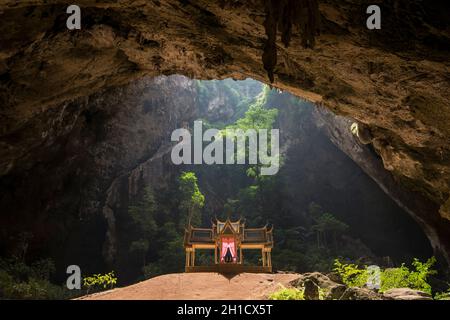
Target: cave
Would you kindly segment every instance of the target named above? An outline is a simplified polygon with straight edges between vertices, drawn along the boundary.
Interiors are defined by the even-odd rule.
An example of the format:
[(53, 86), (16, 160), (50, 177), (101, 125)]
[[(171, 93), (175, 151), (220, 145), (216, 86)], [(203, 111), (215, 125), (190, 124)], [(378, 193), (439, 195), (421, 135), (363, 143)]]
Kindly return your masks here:
[[(368, 1), (235, 1), (171, 0), (142, 2), (78, 1), (82, 12), (80, 30), (66, 30), (66, 5), (60, 1), (3, 1), (0, 6), (0, 256), (4, 262), (13, 257), (30, 266), (44, 258), (54, 262), (52, 282), (61, 283), (67, 278), (66, 267), (76, 261), (86, 275), (115, 269), (123, 286), (162, 273), (155, 262), (166, 261), (166, 272), (178, 272), (183, 269), (176, 234), (184, 220), (175, 201), (181, 172), (194, 172), (205, 201), (198, 224), (208, 225), (212, 217), (245, 212), (249, 225), (271, 223), (280, 228), (273, 257), (274, 268), (296, 272), (329, 271), (333, 258), (345, 258), (362, 263), (392, 267), (436, 256), (440, 285), (448, 276), (450, 257), (450, 124), (449, 62), (450, 35), (446, 1), (387, 1), (379, 4), (383, 16), (381, 29), (368, 30), (366, 24)], [(280, 130), (280, 151), (283, 161), (267, 195), (253, 217), (247, 205), (252, 180), (241, 167), (178, 165), (171, 163), (172, 130), (192, 127), (195, 120), (203, 120), (203, 127), (222, 128), (236, 123), (265, 94), (264, 110), (278, 110), (273, 125)], [(134, 218), (139, 215), (139, 205), (146, 203), (158, 207), (154, 222), (142, 221), (161, 241), (139, 242), (132, 238)], [(317, 215), (328, 217), (344, 229), (338, 237), (310, 234)], [(315, 253), (321, 252), (331, 259), (325, 263)], [(310, 246), (293, 243), (292, 238), (299, 239)], [(165, 218), (174, 213), (173, 222)]]

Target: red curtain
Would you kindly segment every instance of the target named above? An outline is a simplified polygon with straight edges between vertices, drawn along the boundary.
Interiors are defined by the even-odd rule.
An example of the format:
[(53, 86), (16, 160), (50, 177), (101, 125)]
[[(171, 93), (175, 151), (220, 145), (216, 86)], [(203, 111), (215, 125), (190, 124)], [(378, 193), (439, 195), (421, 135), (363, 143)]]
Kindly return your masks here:
[(227, 252), (228, 248), (229, 248), (232, 255), (233, 261), (233, 262), (237, 262), (237, 259), (235, 242), (234, 238), (230, 237), (228, 238), (222, 238), (222, 244), (220, 257), (220, 261), (223, 262), (224, 262), (224, 258)]

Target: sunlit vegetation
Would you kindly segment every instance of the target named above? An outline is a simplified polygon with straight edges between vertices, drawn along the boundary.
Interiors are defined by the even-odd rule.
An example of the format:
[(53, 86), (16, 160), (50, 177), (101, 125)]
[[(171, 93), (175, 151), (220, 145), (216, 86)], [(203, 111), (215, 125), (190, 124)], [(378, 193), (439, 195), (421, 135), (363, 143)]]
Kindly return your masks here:
[(435, 294), (434, 299), (437, 300), (450, 300), (450, 288), (445, 292), (439, 292)]
[[(303, 288), (283, 288), (269, 295), (269, 300), (305, 300), (305, 293), (304, 295), (305, 289)], [(327, 290), (322, 288), (318, 288), (319, 294), (319, 300), (325, 300), (326, 294), (327, 294)]]
[(117, 283), (117, 278), (114, 273), (114, 271), (104, 274), (96, 274), (89, 276), (84, 277), (83, 280), (83, 286), (86, 290), (87, 295), (88, 294), (94, 292), (108, 289), (112, 289)]
[[(430, 276), (436, 274), (436, 270), (431, 269), (437, 260), (433, 257), (424, 262), (422, 262), (415, 258), (412, 264), (412, 269), (403, 264), (400, 267), (394, 268), (381, 269), (380, 277), (381, 283), (379, 290), (380, 292), (384, 292), (390, 289), (397, 288), (407, 288), (420, 290), (430, 294), (432, 293), (432, 289), (428, 281)], [(334, 270), (341, 278), (344, 284), (350, 287), (361, 287), (365, 286), (368, 280), (368, 267), (349, 263), (350, 264), (343, 263), (336, 259), (333, 271)]]
[(283, 288), (269, 295), (269, 299), (272, 300), (304, 300), (304, 289), (290, 288)]
[[(403, 264), (399, 267), (393, 268), (380, 269), (380, 275), (381, 285), (379, 289), (375, 289), (380, 293), (383, 293), (391, 289), (398, 288), (408, 288), (422, 291), (432, 295), (432, 289), (429, 283), (429, 277), (437, 273), (432, 268), (437, 260), (433, 257), (422, 263), (417, 258), (413, 261), (410, 268)], [(359, 265), (351, 263), (344, 263), (336, 259), (334, 265), (333, 271), (339, 276), (343, 284), (348, 287), (367, 288), (369, 277), (369, 269), (367, 265)], [(305, 300), (304, 288), (283, 288), (269, 295), (269, 299), (274, 300)], [(439, 292), (434, 295), (434, 299), (438, 300), (445, 299), (450, 299), (450, 289), (446, 292)], [(319, 300), (324, 300), (327, 295), (323, 288), (319, 288)]]
[(179, 178), (179, 190), (181, 199), (179, 207), (181, 213), (187, 213), (187, 215), (183, 215), (181, 216), (188, 219), (181, 219), (181, 227), (185, 227), (189, 223), (196, 225), (201, 225), (201, 209), (203, 208), (205, 201), (204, 195), (200, 192), (197, 181), (197, 178), (194, 172), (183, 172)]

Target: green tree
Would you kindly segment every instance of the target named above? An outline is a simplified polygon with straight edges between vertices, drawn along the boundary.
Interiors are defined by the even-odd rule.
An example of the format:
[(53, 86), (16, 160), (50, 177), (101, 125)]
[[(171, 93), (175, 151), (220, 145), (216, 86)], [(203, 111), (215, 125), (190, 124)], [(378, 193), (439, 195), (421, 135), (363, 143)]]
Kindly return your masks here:
[[(279, 112), (276, 108), (265, 108), (267, 97), (270, 93), (270, 90), (266, 90), (266, 87), (257, 98), (255, 102), (251, 105), (249, 107), (242, 118), (238, 119), (235, 123), (226, 127), (222, 132), (223, 136), (227, 134), (227, 129), (247, 131), (251, 129), (256, 130), (264, 129), (268, 130), (272, 129)], [(256, 179), (260, 177), (260, 165), (251, 165), (247, 171), (247, 175)], [(270, 148), (270, 133), (269, 131), (268, 140), (268, 148)], [(248, 156), (248, 147), (246, 147), (245, 152)]]
[[(265, 129), (268, 130), (272, 129), (276, 119), (278, 115), (278, 110), (274, 108), (272, 109), (267, 109), (264, 107), (265, 101), (265, 96), (264, 91), (256, 101), (245, 113), (244, 117), (237, 120), (234, 125), (227, 126), (225, 130), (221, 131), (225, 136), (227, 132), (226, 129), (240, 130), (244, 131), (252, 129), (255, 130)], [(260, 172), (261, 165), (259, 163), (255, 165), (249, 165), (246, 173), (248, 176), (253, 178), (257, 181), (262, 179)], [(268, 139), (268, 150), (270, 150), (270, 143), (271, 139), (269, 130)], [(248, 142), (246, 141), (246, 149), (240, 151), (245, 151), (245, 154), (248, 155)]]
[(153, 191), (151, 187), (145, 187), (142, 199), (135, 205), (129, 206), (128, 211), (133, 223), (133, 231), (135, 240), (131, 242), (129, 249), (130, 253), (139, 257), (142, 261), (144, 267), (146, 262), (146, 257), (149, 247), (149, 243), (153, 240), (157, 230), (157, 225), (155, 219), (155, 215), (157, 210), (157, 206)]
[(332, 241), (334, 246), (338, 245), (337, 244), (337, 236), (346, 232), (348, 228), (348, 225), (342, 222), (335, 217), (329, 213), (324, 213), (315, 219), (315, 223), (312, 227), (311, 230), (315, 232), (317, 237), (317, 247), (323, 246), (327, 247), (330, 240)]
[(159, 249), (158, 256), (154, 261), (147, 264), (143, 269), (143, 274), (146, 279), (162, 274), (181, 272), (184, 265), (184, 257), (183, 238), (177, 231), (176, 224), (172, 222), (166, 222), (160, 229), (156, 243)]
[(148, 238), (152, 236), (157, 228), (155, 220), (155, 215), (157, 208), (157, 206), (155, 198), (154, 193), (151, 187), (146, 187), (144, 190), (144, 194), (142, 200), (135, 205), (129, 206), (128, 212), (133, 221), (138, 227), (138, 232), (141, 237)]
[(187, 223), (191, 223), (195, 225), (201, 225), (201, 210), (203, 207), (205, 202), (205, 198), (199, 189), (198, 184), (197, 178), (194, 172), (183, 172), (179, 178), (179, 188), (181, 201), (180, 202), (179, 208), (182, 213), (187, 213), (187, 216), (181, 215), (185, 218), (180, 219), (180, 227), (183, 228)]
[(133, 241), (131, 242), (130, 247), (129, 249), (130, 253), (135, 254), (140, 257), (142, 257), (143, 265), (144, 267), (146, 263), (146, 257), (149, 247), (149, 241), (145, 239), (138, 239), (140, 240)]
[[(271, 148), (270, 143), (271, 142), (270, 129), (272, 129), (278, 115), (278, 110), (274, 108), (270, 109), (265, 108), (267, 97), (270, 92), (266, 87), (257, 98), (255, 102), (248, 108), (243, 117), (239, 119), (233, 124), (226, 127), (221, 133), (226, 136), (229, 130), (239, 130), (246, 131), (251, 129), (256, 131), (262, 129), (269, 130), (268, 135), (268, 151)], [(240, 192), (241, 200), (241, 206), (245, 206), (252, 209), (246, 216), (259, 216), (263, 221), (268, 218), (268, 214), (263, 214), (266, 203), (265, 194), (271, 190), (266, 190), (269, 185), (273, 177), (261, 175), (261, 165), (259, 161), (257, 164), (249, 164), (243, 167), (247, 176), (253, 180), (253, 184), (249, 186)], [(245, 150), (238, 150), (238, 152), (245, 152), (246, 157), (249, 155), (248, 140), (247, 138)], [(236, 158), (243, 155), (235, 154)], [(238, 140), (235, 135), (233, 139)]]

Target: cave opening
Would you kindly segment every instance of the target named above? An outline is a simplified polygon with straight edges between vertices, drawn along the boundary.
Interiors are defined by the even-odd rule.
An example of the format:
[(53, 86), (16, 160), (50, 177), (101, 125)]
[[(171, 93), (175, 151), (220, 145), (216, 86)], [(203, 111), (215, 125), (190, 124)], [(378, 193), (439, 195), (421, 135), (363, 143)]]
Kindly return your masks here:
[[(187, 220), (186, 209), (174, 204), (179, 202), (180, 180), (183, 174), (192, 174), (183, 182), (192, 181), (204, 197), (204, 203), (195, 215), (188, 218), (198, 227), (208, 226), (215, 217), (223, 219), (244, 217), (248, 226), (259, 226), (268, 223), (276, 226), (273, 265), (276, 270), (302, 272), (317, 271), (330, 272), (335, 258), (389, 267), (411, 262), (415, 258), (425, 260), (433, 255), (432, 247), (424, 232), (408, 213), (401, 207), (331, 139), (330, 126), (348, 132), (345, 143), (367, 149), (368, 161), (380, 161), (370, 146), (362, 144), (352, 130), (353, 120), (337, 116), (323, 108), (252, 79), (237, 81), (231, 79), (219, 80), (192, 80), (181, 75), (153, 78), (139, 89), (142, 93), (137, 110), (145, 117), (163, 117), (170, 110), (178, 110), (184, 118), (172, 119), (180, 115), (168, 116), (167, 121), (175, 121), (162, 133), (167, 145), (155, 147), (151, 158), (142, 160), (139, 168), (128, 174), (122, 190), (122, 205), (114, 211), (115, 252), (114, 263), (131, 283), (143, 267), (147, 276), (180, 271), (183, 265), (181, 247), (174, 248)], [(279, 129), (280, 135), (281, 165), (278, 173), (258, 180), (252, 165), (200, 164), (172, 164), (170, 137), (172, 131), (181, 128), (194, 132), (194, 123), (200, 120), (204, 129), (247, 128), (250, 119), (255, 128), (262, 126)], [(140, 239), (133, 224), (133, 215), (150, 198), (163, 213), (155, 213), (154, 222), (159, 228), (148, 241)], [(145, 264), (137, 262), (134, 268), (130, 268), (130, 257), (143, 248)], [(248, 262), (258, 264), (257, 256), (250, 255)], [(176, 109), (179, 103), (183, 104), (183, 110)], [(202, 253), (198, 259), (207, 260)], [(166, 254), (171, 251), (178, 253)]]

